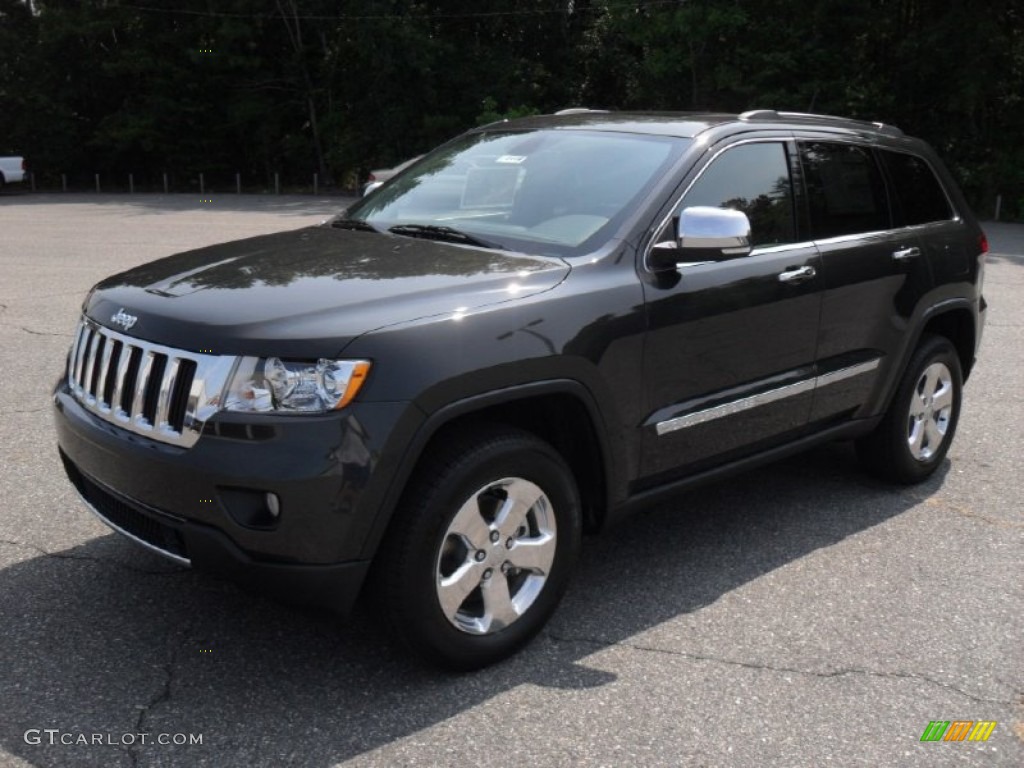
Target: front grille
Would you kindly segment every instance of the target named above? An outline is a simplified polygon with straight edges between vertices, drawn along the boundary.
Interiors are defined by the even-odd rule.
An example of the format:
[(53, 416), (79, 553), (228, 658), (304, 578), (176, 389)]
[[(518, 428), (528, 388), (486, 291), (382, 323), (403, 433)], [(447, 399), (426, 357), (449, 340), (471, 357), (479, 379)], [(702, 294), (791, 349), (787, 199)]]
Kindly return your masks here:
[(184, 539), (175, 527), (158, 519), (153, 515), (141, 511), (131, 504), (115, 495), (85, 475), (61, 453), (69, 477), (81, 496), (98, 516), (114, 529), (138, 540), (145, 545), (179, 562), (188, 563), (189, 559)]
[(187, 352), (139, 340), (97, 325), (84, 318), (79, 324), (69, 357), (67, 376), (68, 386), (76, 400), (89, 410), (105, 420), (130, 431), (167, 443), (189, 447), (197, 440), (203, 424), (219, 407), (219, 397), (236, 358)]

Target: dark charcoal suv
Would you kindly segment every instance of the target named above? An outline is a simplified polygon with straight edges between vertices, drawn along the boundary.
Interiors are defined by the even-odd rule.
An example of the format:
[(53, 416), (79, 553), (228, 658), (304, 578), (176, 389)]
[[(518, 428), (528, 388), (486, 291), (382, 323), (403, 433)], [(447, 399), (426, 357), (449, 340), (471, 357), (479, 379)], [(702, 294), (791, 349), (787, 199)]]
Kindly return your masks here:
[(326, 225), (234, 242), (172, 256), (106, 279), (90, 293), (54, 399), (60, 451), (69, 477), (90, 507), (115, 530), (175, 560), (296, 599), (347, 612), (365, 590), (401, 636), (431, 660), (455, 668), (475, 668), (508, 655), (541, 629), (566, 588), (584, 529), (595, 529), (680, 489), (831, 440), (854, 437), (866, 467), (900, 484), (921, 481), (942, 463), (956, 429), (962, 386), (974, 362), (986, 310), (981, 291), (987, 241), (944, 167), (926, 145), (887, 125), (764, 110), (741, 114), (607, 114), (587, 111), (494, 124), (468, 132), (431, 153)]

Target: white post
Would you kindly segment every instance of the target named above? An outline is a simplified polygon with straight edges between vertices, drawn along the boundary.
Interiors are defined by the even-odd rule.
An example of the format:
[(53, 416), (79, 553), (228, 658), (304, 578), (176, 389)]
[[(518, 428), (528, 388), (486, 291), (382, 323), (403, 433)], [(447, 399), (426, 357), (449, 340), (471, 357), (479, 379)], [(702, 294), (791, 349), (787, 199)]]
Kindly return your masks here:
[(279, 173), (275, 171), (275, 194), (280, 194)]
[(133, 175), (131, 172), (129, 175), (129, 190), (130, 194), (134, 194), (134, 182)]
[(241, 177), (240, 173), (236, 173), (236, 193), (240, 195), (241, 193)]
[(95, 178), (96, 192), (99, 193), (101, 192), (100, 179), (100, 174), (96, 173)]

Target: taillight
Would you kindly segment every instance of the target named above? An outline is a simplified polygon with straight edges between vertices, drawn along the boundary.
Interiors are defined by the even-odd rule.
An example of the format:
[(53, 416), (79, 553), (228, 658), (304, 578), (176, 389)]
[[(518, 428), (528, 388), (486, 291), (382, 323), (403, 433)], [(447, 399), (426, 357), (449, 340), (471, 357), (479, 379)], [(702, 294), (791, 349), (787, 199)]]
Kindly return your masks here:
[(977, 275), (977, 291), (980, 303), (979, 306), (983, 310), (986, 305), (983, 296), (983, 292), (987, 254), (989, 250), (989, 244), (986, 235), (983, 233), (979, 235), (978, 241), (979, 253), (977, 257), (978, 270)]

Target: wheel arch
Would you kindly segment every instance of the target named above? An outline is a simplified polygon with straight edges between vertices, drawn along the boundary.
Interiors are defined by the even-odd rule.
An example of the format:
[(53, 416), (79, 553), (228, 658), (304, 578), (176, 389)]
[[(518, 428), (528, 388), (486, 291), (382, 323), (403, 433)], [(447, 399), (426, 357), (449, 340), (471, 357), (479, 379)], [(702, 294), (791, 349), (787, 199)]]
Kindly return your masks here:
[(371, 560), (376, 554), (408, 483), (421, 459), (437, 442), (456, 432), (464, 431), (480, 424), (498, 424), (522, 429), (551, 444), (562, 456), (573, 472), (580, 494), (585, 530), (596, 530), (602, 526), (613, 495), (615, 459), (604, 422), (594, 397), (584, 385), (574, 380), (565, 379), (531, 383), (469, 397), (450, 404), (431, 414), (418, 429), (409, 444), (363, 548), (363, 557)]
[(956, 298), (936, 303), (922, 313), (912, 324), (917, 327), (907, 333), (904, 344), (895, 355), (894, 361), (867, 408), (861, 414), (861, 418), (880, 417), (888, 410), (904, 372), (924, 339), (929, 335), (937, 335), (948, 339), (953, 345), (961, 364), (962, 378), (965, 383), (974, 364), (978, 332), (977, 310), (967, 298)]
[(974, 315), (967, 306), (957, 304), (940, 309), (927, 317), (913, 348), (914, 350), (926, 335), (938, 335), (947, 338), (954, 346), (961, 364), (963, 381), (966, 382), (974, 365), (977, 334)]

